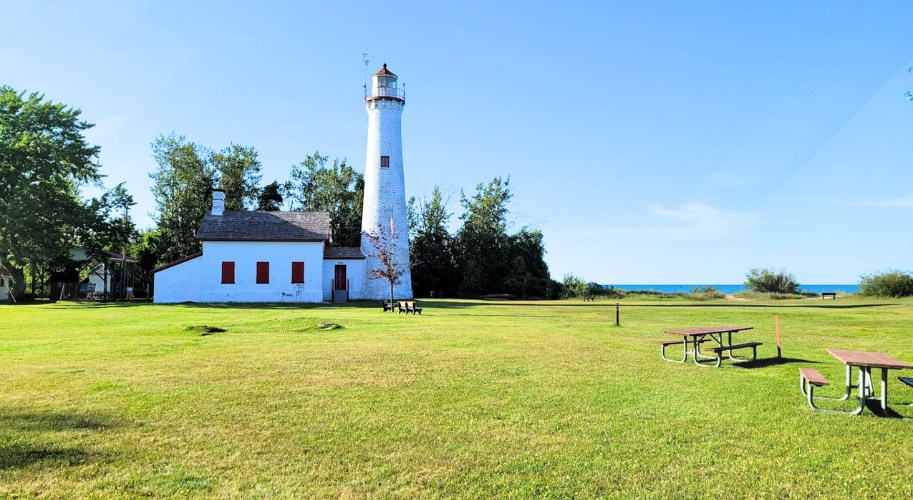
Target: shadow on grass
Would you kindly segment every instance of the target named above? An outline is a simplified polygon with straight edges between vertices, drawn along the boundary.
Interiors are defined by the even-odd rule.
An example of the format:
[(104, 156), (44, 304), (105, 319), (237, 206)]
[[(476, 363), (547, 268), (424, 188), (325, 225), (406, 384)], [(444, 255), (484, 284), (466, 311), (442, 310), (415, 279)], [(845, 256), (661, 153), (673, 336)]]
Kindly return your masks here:
[[(160, 307), (198, 309), (238, 309), (299, 310), (337, 308), (376, 309), (382, 313), (382, 302), (378, 300), (359, 300), (342, 303), (302, 303), (280, 302), (258, 303), (198, 303), (188, 302), (180, 303), (158, 304), (151, 302), (77, 302), (78, 307), (95, 308), (132, 308), (153, 305)], [(563, 302), (530, 300), (506, 301), (486, 301), (475, 299), (415, 299), (431, 309), (460, 309), (490, 306), (527, 307), (584, 308), (614, 309), (617, 301), (581, 302)], [(766, 304), (736, 302), (718, 303), (689, 302), (683, 303), (627, 303), (619, 301), (622, 308), (743, 308), (765, 308), (778, 309), (799, 308), (848, 309), (866, 308), (901, 305), (897, 303), (832, 304), (815, 304), (811, 303), (789, 304), (772, 303)], [(72, 307), (73, 301), (57, 307)], [(44, 303), (46, 307), (52, 307), (57, 303)]]
[(19, 468), (24, 468), (37, 463), (58, 467), (79, 465), (98, 458), (97, 453), (90, 453), (78, 447), (60, 447), (42, 443), (44, 435), (64, 431), (100, 431), (114, 426), (108, 418), (82, 412), (74, 413), (5, 411), (0, 409), (0, 429), (6, 432), (0, 442), (0, 470)]
[(91, 459), (92, 455), (78, 448), (57, 448), (31, 445), (27, 443), (17, 442), (0, 444), (0, 470), (19, 468), (24, 468), (33, 464), (40, 463), (52, 464), (56, 466), (71, 466), (83, 464)]
[(781, 358), (764, 358), (755, 360), (736, 363), (733, 363), (733, 366), (749, 369), (763, 368), (771, 366), (777, 366), (781, 365), (802, 363), (803, 364), (818, 364), (818, 362), (804, 359), (783, 357)]
[(37, 413), (9, 412), (3, 411), (0, 415), (0, 427), (22, 431), (55, 432), (69, 430), (103, 430), (113, 426), (109, 419), (95, 415), (84, 413), (59, 413), (41, 412)]

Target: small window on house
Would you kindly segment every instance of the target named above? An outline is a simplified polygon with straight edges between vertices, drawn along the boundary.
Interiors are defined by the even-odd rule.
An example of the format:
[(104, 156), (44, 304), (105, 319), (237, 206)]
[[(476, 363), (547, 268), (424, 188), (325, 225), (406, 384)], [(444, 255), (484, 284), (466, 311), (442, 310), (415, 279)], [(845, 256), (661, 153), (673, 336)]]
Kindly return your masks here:
[(3, 278), (0, 278), (0, 288), (5, 287), (5, 282)]
[(389, 168), (390, 166), (390, 157), (388, 156), (381, 156), (381, 162), (380, 164), (381, 168)]
[(304, 262), (292, 262), (292, 269), (291, 284), (304, 284)]
[(256, 262), (256, 284), (269, 284), (269, 262)]
[(235, 284), (235, 262), (231, 261), (223, 261), (222, 265), (221, 284)]

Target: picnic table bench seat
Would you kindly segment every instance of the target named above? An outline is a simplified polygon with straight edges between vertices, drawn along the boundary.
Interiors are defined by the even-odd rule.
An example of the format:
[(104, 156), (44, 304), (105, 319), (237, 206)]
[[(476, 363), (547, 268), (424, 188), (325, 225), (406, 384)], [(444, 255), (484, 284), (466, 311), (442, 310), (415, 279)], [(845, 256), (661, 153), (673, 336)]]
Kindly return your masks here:
[(913, 387), (913, 378), (909, 377), (898, 377), (899, 381), (911, 387)]
[[(830, 383), (818, 370), (811, 368), (800, 368), (800, 389), (803, 395), (807, 396), (807, 400), (810, 407), (815, 410), (820, 410), (814, 402), (814, 388), (830, 385)], [(823, 410), (826, 411), (834, 411), (832, 410)]]
[(830, 385), (830, 383), (820, 372), (815, 369), (811, 368), (800, 368), (799, 371), (802, 378), (809, 384), (813, 386), (819, 387), (823, 386)]
[(711, 351), (716, 352), (718, 355), (726, 351), (729, 351), (746, 348), (751, 348), (753, 351), (753, 356), (756, 360), (757, 354), (757, 347), (764, 344), (760, 342), (745, 342), (745, 343), (730, 345), (720, 346), (711, 348)]

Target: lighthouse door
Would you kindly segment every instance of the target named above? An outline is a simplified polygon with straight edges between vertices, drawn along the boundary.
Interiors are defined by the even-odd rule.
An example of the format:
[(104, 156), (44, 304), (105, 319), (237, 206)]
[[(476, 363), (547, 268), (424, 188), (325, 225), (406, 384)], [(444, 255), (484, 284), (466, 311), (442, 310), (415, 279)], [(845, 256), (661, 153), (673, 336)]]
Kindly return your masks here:
[(333, 302), (344, 302), (348, 300), (347, 282), (346, 271), (346, 266), (343, 264), (337, 264), (334, 269), (333, 292)]

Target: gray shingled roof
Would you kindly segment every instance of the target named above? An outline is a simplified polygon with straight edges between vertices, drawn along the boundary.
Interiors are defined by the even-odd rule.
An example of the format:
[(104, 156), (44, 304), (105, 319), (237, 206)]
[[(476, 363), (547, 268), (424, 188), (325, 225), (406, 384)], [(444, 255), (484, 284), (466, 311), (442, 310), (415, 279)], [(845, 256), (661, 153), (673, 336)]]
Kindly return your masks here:
[(290, 212), (268, 211), (225, 211), (221, 216), (206, 214), (196, 235), (197, 239), (205, 241), (328, 241), (330, 237), (330, 218), (328, 212)]
[(331, 260), (362, 259), (366, 258), (359, 247), (324, 247), (324, 259)]

